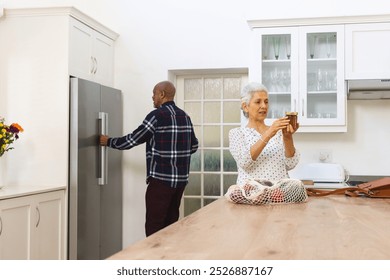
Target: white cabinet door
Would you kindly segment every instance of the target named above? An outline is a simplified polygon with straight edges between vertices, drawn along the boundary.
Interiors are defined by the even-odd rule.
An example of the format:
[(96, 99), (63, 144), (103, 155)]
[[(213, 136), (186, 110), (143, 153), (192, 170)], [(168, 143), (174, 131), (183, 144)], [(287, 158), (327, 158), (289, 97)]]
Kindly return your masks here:
[(33, 225), (34, 238), (32, 244), (34, 247), (32, 250), (31, 259), (58, 260), (65, 258), (64, 237), (65, 218), (64, 203), (64, 191), (54, 191), (56, 192), (51, 192), (35, 195), (34, 203), (35, 219)]
[(56, 260), (61, 259), (65, 259), (66, 255), (65, 250), (65, 218), (64, 191), (57, 191), (8, 199), (0, 200), (0, 259), (51, 259)]
[(269, 97), (270, 105), (268, 118), (273, 119), (280, 118), (288, 111), (298, 111), (298, 106), (297, 102), (299, 95), (299, 81), (297, 77), (299, 76), (299, 39), (298, 28), (268, 28), (259, 30), (256, 39), (257, 56), (254, 60), (256, 63), (250, 72), (250, 80), (261, 82), (266, 86), (269, 92)]
[(345, 34), (346, 40), (345, 44), (346, 64), (346, 79), (389, 79), (390, 75), (390, 23), (371, 23), (369, 24), (349, 24), (345, 25)]
[(109, 86), (113, 86), (113, 71), (114, 49), (114, 44), (113, 40), (112, 40), (100, 33), (94, 31), (93, 44), (92, 43), (93, 56), (95, 61), (94, 80), (102, 84)]
[(74, 18), (70, 18), (70, 40), (69, 67), (70, 75), (100, 83), (109, 86), (113, 86), (113, 67), (114, 45), (113, 40), (98, 32)]
[(95, 63), (94, 58), (92, 54), (93, 34), (93, 30), (84, 24), (77, 20), (70, 18), (70, 30), (69, 53), (69, 70), (71, 75), (85, 79), (92, 80), (94, 75), (95, 67)]
[(344, 27), (340, 25), (329, 25), (327, 26), (311, 26), (256, 29), (255, 37), (256, 57), (250, 71), (250, 80), (261, 82), (268, 87), (270, 105), (268, 117), (269, 124), (274, 119), (284, 116), (287, 111), (298, 111), (298, 120), (300, 124), (299, 132), (333, 132), (346, 130), (346, 99), (344, 81), (344, 37), (343, 33)]
[(10, 199), (0, 200), (0, 259), (11, 260), (21, 260), (30, 259), (31, 237), (31, 215), (32, 207), (30, 198), (25, 197)]
[(325, 127), (325, 131), (332, 127), (335, 129), (346, 128), (346, 100), (344, 76), (344, 37), (343, 35), (344, 27), (340, 25), (335, 26), (326, 26), (300, 27), (300, 43), (302, 54), (300, 57), (300, 97), (299, 104), (301, 121), (303, 125), (320, 128)]

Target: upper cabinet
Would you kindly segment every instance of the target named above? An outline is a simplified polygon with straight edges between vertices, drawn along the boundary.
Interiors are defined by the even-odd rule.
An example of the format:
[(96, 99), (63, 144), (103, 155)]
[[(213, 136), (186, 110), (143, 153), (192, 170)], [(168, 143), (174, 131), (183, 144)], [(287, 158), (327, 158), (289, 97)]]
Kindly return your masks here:
[(262, 83), (269, 89), (269, 100), (270, 104), (268, 116), (270, 122), (284, 116), (286, 112), (293, 111), (298, 112), (298, 120), (300, 124), (299, 132), (341, 132), (346, 131), (346, 100), (344, 76), (344, 25), (327, 25), (325, 26), (302, 26), (275, 28), (254, 28), (255, 42), (255, 57), (249, 73), (251, 81), (257, 81)]
[(346, 49), (345, 53), (346, 55), (346, 79), (390, 79), (390, 23), (368, 23), (366, 24), (349, 24), (345, 25)]
[(70, 50), (69, 57), (69, 67), (70, 75), (100, 83), (106, 85), (113, 85), (113, 74), (114, 52), (114, 40), (106, 36), (87, 25), (74, 18), (70, 18), (70, 39), (69, 46)]

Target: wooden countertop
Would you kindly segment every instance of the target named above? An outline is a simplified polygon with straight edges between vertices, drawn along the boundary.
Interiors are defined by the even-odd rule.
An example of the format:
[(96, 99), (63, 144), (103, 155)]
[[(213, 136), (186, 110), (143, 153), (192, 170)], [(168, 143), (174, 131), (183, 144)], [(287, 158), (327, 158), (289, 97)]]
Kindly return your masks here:
[(194, 259), (198, 260), (217, 259), (263, 259), (278, 260), (293, 259), (297, 260), (382, 259), (390, 259), (390, 199), (357, 198), (340, 195), (333, 195), (326, 197), (310, 197), (306, 203), (296, 204), (255, 206), (234, 204), (222, 198), (212, 203), (166, 228), (132, 245), (109, 258), (118, 260), (135, 259), (181, 259), (185, 260)]

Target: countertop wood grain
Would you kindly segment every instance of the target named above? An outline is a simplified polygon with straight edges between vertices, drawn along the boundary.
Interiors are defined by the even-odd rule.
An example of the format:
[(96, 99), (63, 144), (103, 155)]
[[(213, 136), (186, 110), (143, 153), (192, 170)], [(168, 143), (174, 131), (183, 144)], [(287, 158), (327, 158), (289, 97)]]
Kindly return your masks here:
[(307, 202), (298, 204), (255, 206), (234, 204), (222, 198), (212, 203), (172, 225), (132, 245), (109, 258), (118, 260), (133, 259), (181, 259), (185, 260), (194, 259), (202, 260), (213, 259), (260, 259), (283, 260), (287, 259), (304, 260), (377, 259), (390, 259), (390, 199), (357, 198), (347, 197), (343, 195), (335, 195), (326, 197), (309, 197)]

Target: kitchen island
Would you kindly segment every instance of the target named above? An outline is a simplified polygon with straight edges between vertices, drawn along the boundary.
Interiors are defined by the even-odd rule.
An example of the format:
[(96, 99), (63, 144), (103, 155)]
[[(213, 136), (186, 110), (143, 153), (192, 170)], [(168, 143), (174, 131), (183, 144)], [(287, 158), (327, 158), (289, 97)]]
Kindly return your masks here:
[(325, 197), (309, 197), (308, 202), (296, 204), (252, 206), (229, 203), (225, 198), (221, 198), (166, 228), (128, 247), (109, 258), (115, 260), (138, 259), (154, 260), (158, 259), (207, 260), (223, 259), (228, 260), (240, 259), (299, 260), (385, 259), (390, 259), (390, 199), (378, 199), (359, 197), (349, 197), (342, 195), (333, 195)]

